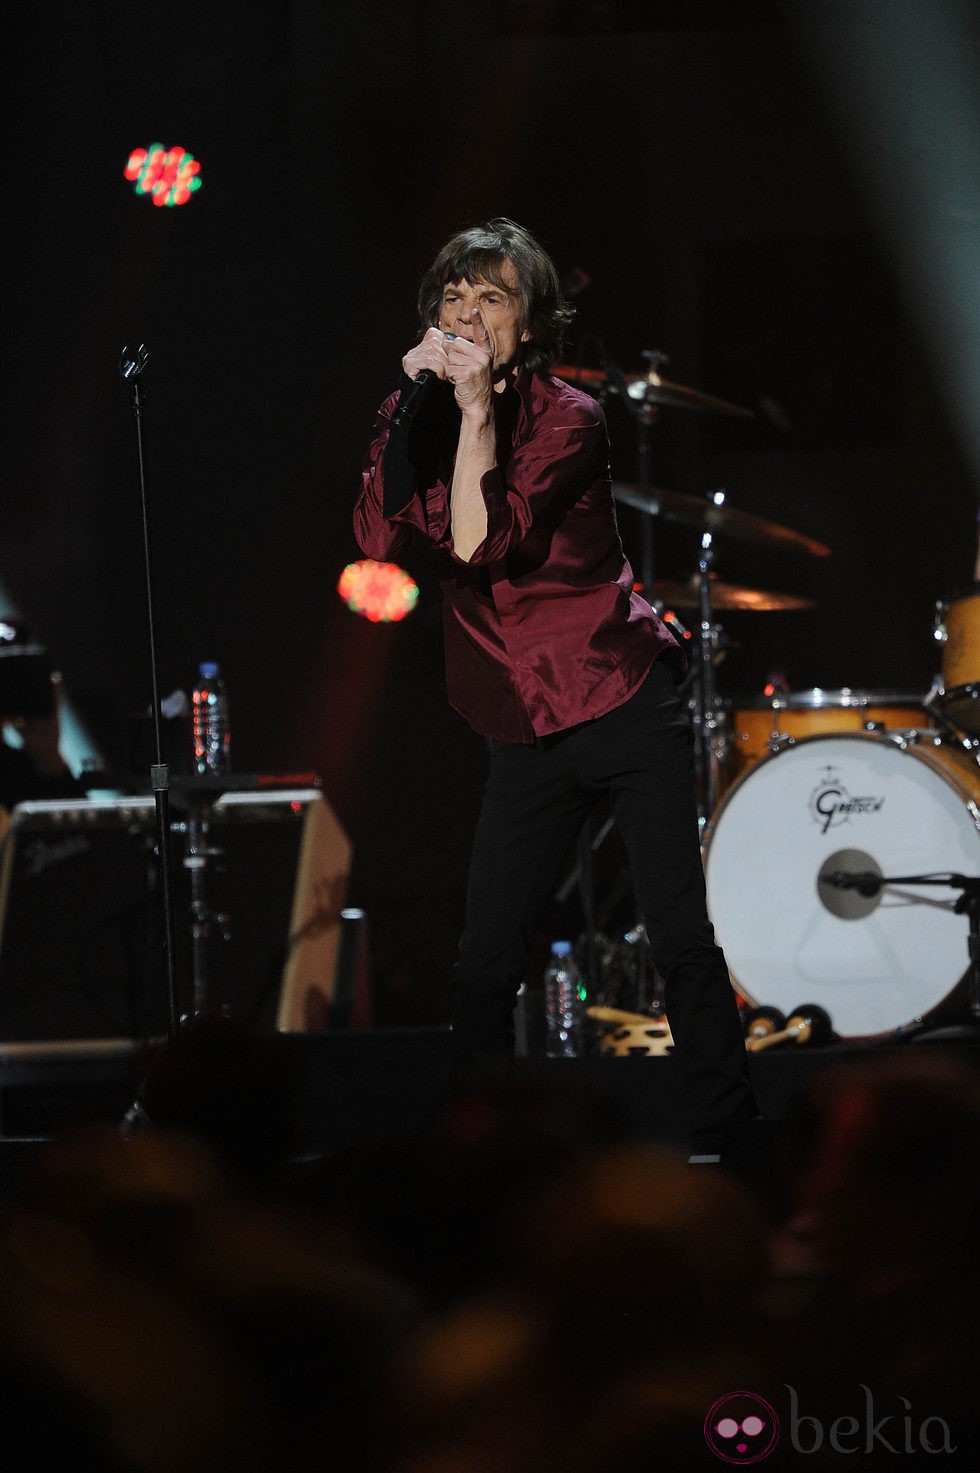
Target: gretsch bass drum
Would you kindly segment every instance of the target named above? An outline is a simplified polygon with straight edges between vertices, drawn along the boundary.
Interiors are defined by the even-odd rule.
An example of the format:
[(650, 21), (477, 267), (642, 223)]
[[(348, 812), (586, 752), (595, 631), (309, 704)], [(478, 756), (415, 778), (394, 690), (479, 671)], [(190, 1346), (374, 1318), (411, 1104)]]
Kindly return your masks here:
[(974, 753), (927, 730), (910, 733), (859, 733), (809, 737), (757, 761), (727, 791), (704, 831), (704, 855), (709, 911), (736, 988), (753, 1006), (774, 1005), (786, 1015), (806, 1000), (824, 1007), (841, 1039), (864, 1039), (904, 1033), (931, 1016), (949, 1010), (968, 973), (968, 921), (954, 910), (960, 892), (951, 887), (885, 884), (872, 896), (828, 883), (827, 875), (867, 873), (886, 878), (947, 872), (980, 873), (980, 767)]

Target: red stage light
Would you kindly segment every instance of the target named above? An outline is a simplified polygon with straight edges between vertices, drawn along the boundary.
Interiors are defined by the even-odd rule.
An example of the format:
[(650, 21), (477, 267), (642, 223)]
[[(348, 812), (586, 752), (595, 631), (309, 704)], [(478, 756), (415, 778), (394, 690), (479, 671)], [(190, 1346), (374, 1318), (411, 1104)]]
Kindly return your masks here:
[(405, 618), (413, 610), (420, 590), (410, 575), (396, 565), (366, 559), (348, 565), (341, 574), (337, 586), (338, 593), (350, 609), (373, 622), (395, 622)]
[(174, 206), (186, 203), (201, 184), (200, 163), (180, 145), (167, 149), (162, 144), (154, 143), (147, 148), (133, 149), (124, 170), (124, 177), (133, 182), (136, 194), (151, 196), (154, 206)]

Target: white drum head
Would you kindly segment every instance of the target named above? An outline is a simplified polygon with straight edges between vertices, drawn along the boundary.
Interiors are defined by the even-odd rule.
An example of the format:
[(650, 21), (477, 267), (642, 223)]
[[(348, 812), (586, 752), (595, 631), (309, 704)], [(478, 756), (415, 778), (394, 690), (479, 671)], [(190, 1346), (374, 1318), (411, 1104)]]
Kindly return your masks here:
[(976, 808), (953, 779), (914, 748), (903, 750), (883, 736), (858, 734), (809, 738), (757, 764), (729, 791), (707, 830), (705, 861), (709, 911), (737, 988), (754, 1003), (774, 1005), (787, 1014), (804, 1002), (824, 1006), (841, 1038), (863, 1038), (889, 1033), (914, 1025), (951, 993), (968, 969), (968, 918), (953, 913), (959, 892), (948, 887), (886, 886), (870, 898), (818, 882), (828, 870), (876, 872), (886, 877), (950, 871), (976, 874), (980, 868), (980, 828)]

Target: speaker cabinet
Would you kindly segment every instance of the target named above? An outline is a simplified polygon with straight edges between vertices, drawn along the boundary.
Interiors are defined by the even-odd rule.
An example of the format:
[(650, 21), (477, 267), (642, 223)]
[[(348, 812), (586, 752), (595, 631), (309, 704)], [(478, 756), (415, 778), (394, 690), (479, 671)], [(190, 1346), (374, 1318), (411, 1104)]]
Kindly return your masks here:
[[(102, 800), (24, 803), (12, 812), (0, 870), (0, 1042), (135, 1038), (166, 1034), (169, 1017), (153, 798), (142, 796)], [(344, 912), (351, 857), (351, 844), (319, 789), (230, 790), (203, 808), (179, 792), (171, 798), (171, 841), (175, 878), (175, 919), (181, 1011), (224, 1009), (259, 1031), (306, 1031), (330, 1026), (345, 928)]]

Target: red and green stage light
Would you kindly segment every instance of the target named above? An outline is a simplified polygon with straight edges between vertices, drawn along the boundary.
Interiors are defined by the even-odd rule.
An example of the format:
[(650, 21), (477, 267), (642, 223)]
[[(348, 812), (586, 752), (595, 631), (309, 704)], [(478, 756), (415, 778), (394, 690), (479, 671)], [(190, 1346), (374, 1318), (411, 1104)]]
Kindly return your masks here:
[(348, 565), (340, 575), (337, 587), (340, 596), (351, 610), (373, 622), (396, 622), (405, 618), (415, 606), (419, 593), (418, 586), (409, 574), (394, 564), (365, 559)]
[(161, 143), (153, 143), (147, 148), (137, 148), (132, 151), (124, 171), (124, 176), (134, 183), (135, 192), (139, 195), (149, 195), (155, 206), (175, 206), (185, 204), (201, 185), (200, 164), (193, 156), (180, 146), (165, 148)]

